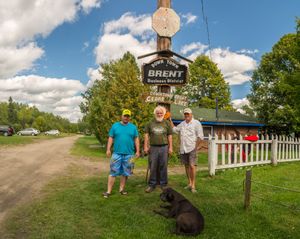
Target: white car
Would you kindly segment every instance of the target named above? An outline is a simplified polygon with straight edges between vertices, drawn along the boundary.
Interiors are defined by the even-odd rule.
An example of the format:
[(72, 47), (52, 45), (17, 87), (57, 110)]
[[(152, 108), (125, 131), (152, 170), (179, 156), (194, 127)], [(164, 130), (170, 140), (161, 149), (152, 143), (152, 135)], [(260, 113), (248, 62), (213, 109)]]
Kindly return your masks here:
[(17, 133), (19, 135), (26, 135), (37, 136), (40, 132), (40, 131), (34, 128), (27, 128), (23, 130), (22, 130)]
[(45, 134), (46, 135), (53, 135), (58, 136), (60, 134), (59, 130), (48, 130), (50, 131), (46, 131)]

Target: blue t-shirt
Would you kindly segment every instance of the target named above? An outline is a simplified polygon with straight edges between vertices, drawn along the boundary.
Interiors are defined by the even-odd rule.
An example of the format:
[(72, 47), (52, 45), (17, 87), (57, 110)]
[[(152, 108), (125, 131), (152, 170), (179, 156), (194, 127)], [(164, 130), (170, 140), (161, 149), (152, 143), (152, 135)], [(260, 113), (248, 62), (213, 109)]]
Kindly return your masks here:
[(113, 150), (114, 148), (114, 153), (124, 154), (128, 154), (133, 155), (135, 151), (135, 146), (134, 141), (137, 136), (138, 138), (138, 132), (137, 128), (134, 124), (130, 123), (129, 123), (125, 125), (119, 122), (117, 122), (112, 125), (108, 135), (114, 139), (114, 143)]

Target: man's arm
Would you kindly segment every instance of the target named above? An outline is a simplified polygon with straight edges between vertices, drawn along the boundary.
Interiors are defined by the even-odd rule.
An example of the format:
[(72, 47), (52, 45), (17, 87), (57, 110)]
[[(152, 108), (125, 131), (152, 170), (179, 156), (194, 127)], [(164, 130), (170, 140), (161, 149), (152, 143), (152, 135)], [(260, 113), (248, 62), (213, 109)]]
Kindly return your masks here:
[(140, 142), (139, 137), (136, 137), (134, 141), (135, 142), (136, 154), (135, 153), (136, 158), (139, 158), (140, 156)]
[(145, 154), (148, 154), (149, 152), (149, 135), (150, 134), (146, 133), (144, 135), (144, 150)]
[(113, 143), (113, 138), (111, 137), (109, 137), (108, 140), (106, 153), (107, 157), (111, 157), (111, 147)]

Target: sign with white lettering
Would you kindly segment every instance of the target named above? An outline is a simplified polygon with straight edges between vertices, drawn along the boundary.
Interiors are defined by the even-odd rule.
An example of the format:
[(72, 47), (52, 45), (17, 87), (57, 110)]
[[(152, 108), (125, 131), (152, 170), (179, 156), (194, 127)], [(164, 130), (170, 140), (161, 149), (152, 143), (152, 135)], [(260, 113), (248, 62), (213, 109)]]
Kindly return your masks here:
[(178, 62), (170, 58), (157, 58), (151, 62), (143, 65), (142, 70), (143, 76), (143, 80), (144, 84), (163, 85), (176, 85), (185, 84), (187, 80), (187, 76), (188, 72), (187, 70), (187, 66), (179, 64)]
[(151, 93), (144, 96), (146, 104), (147, 103), (161, 103), (174, 104), (178, 105), (187, 106), (188, 104), (188, 100), (186, 96), (176, 95), (164, 93), (156, 92), (158, 93)]

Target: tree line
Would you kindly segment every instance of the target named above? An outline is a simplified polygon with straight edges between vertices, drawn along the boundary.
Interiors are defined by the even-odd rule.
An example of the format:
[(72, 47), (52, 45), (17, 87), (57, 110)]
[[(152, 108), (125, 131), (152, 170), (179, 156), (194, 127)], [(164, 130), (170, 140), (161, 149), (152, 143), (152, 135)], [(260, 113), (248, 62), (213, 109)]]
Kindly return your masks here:
[[(22, 129), (30, 127), (36, 128), (42, 132), (53, 129), (57, 129), (62, 132), (74, 133), (78, 132), (79, 128), (77, 123), (72, 123), (67, 119), (55, 115), (51, 113), (41, 112), (34, 106), (31, 107), (26, 104), (19, 103), (13, 101), (12, 97), (9, 97), (8, 102), (0, 102), (0, 125), (9, 125), (13, 127), (16, 132)], [(80, 126), (84, 123), (80, 122)]]

